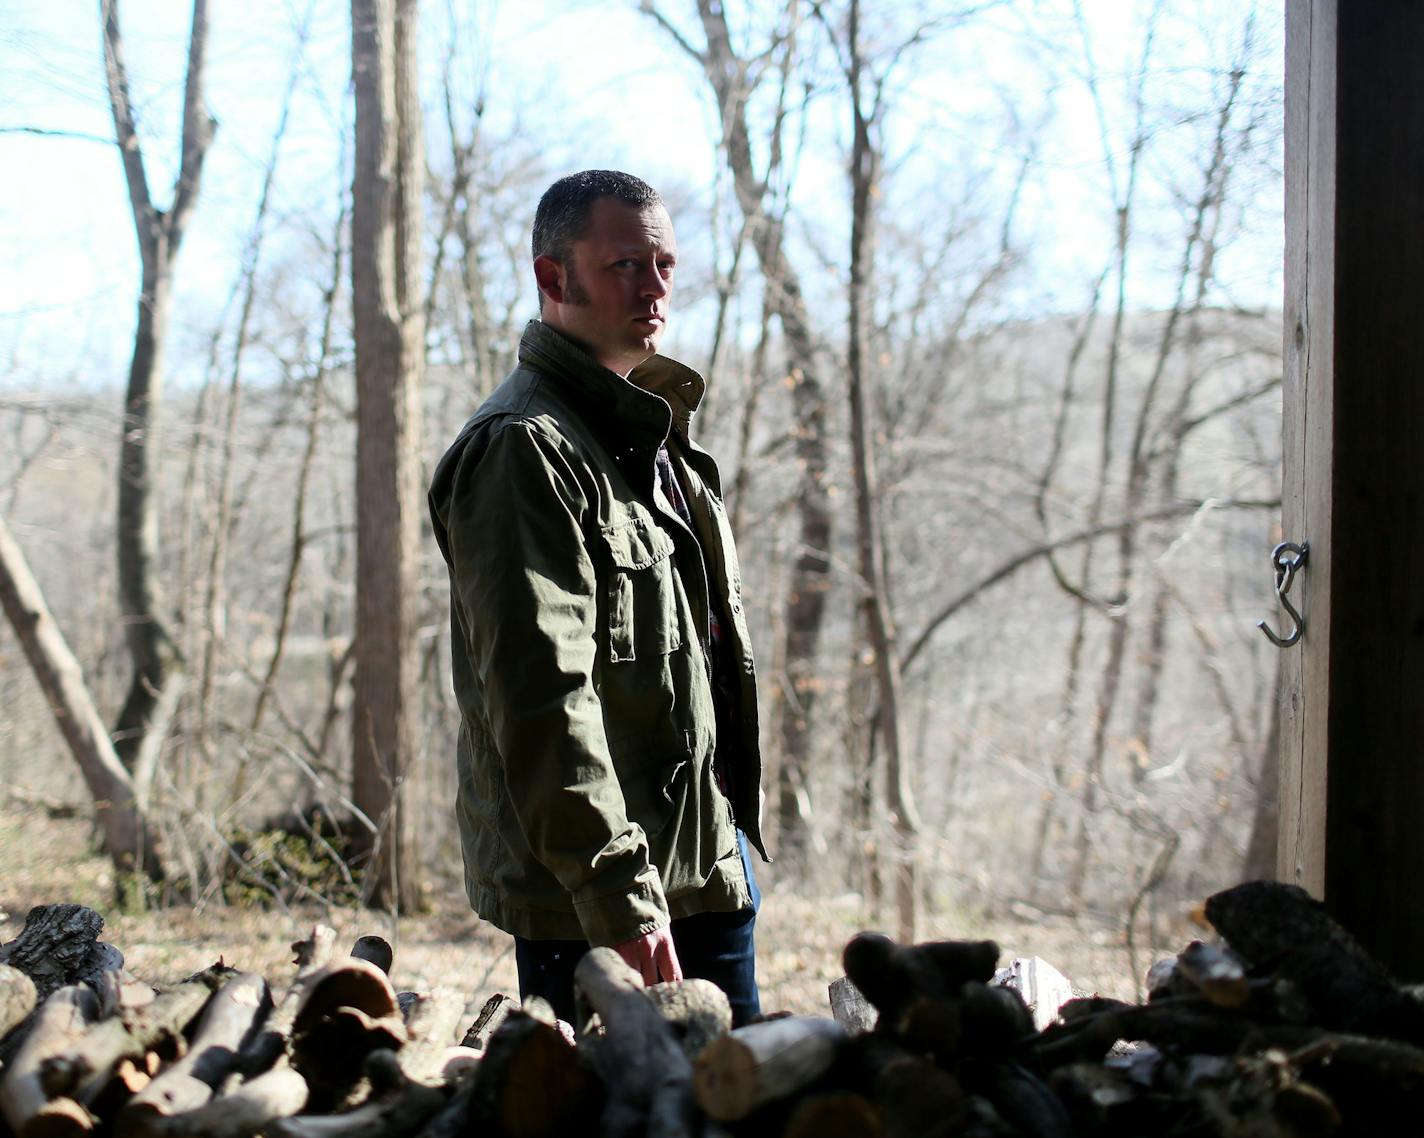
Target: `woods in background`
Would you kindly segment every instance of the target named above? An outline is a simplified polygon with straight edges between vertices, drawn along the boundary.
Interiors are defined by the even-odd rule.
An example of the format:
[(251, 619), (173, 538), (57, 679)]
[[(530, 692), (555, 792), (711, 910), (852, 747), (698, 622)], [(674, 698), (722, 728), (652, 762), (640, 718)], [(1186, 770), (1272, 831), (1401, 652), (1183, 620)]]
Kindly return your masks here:
[[(1279, 517), (1279, 411), (1280, 15), (1249, 6), (1230, 15), (1143, 2), (1096, 21), (1076, 3), (879, 5), (859, 0), (771, 5), (649, 0), (635, 14), (665, 54), (654, 64), (703, 95), (710, 176), (661, 179), (689, 250), (674, 352), (708, 375), (710, 409), (697, 425), (723, 456), (767, 704), (768, 820), (778, 885), (864, 896), (868, 914), (908, 940), (931, 930), (947, 907), (1009, 903), (1110, 914), (1150, 940), (1154, 909), (1245, 876), (1249, 846), (1272, 826), (1275, 651), (1251, 626), (1272, 594), (1265, 564)], [(170, 204), (153, 203), (142, 161), (150, 142), (128, 94), (116, 0), (106, 0), (102, 57), (144, 269), (127, 400), (117, 373), (67, 385), (17, 349), (0, 386), (0, 520), (15, 540), (0, 547), (9, 626), (0, 631), (0, 772), (11, 793), (78, 799), (81, 769), (92, 800), (136, 811), (116, 862), (161, 897), (222, 897), (239, 878), (263, 895), (294, 898), (313, 886), (251, 834), (279, 815), (331, 853), (332, 890), (403, 909), (457, 894), (445, 574), (421, 519), (431, 440), (446, 440), (504, 373), (535, 299), (526, 246), (534, 204), (569, 140), (535, 137), (502, 97), (472, 11), (375, 2), (351, 7), (353, 97), (306, 63), (315, 3), (293, 18), (290, 77), (225, 306), (185, 308), (181, 234), (205, 206), (204, 156), (224, 143), (204, 106), (203, 64), (225, 51), (194, 4), (179, 170)], [(50, 712), (77, 716), (13, 646), (53, 662), (10, 581), (26, 561), (102, 722), (84, 745), (117, 760), (36, 761), (65, 747)], [(294, 174), (286, 109), (320, 104), (341, 144), (311, 201), (274, 211), (270, 195)]]

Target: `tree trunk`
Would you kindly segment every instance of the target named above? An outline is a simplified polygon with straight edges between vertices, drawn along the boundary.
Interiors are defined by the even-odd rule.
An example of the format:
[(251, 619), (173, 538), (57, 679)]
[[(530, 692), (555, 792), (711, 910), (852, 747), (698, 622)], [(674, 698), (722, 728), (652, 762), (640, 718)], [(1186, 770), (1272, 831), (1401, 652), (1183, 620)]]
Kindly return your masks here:
[(204, 159), (215, 127), (202, 105), (206, 32), (206, 0), (194, 0), (184, 101), (180, 164), (170, 209), (162, 212), (152, 201), (130, 102), (117, 0), (100, 0), (104, 26), (104, 54), (111, 109), (126, 176), (142, 264), (142, 281), (122, 429), (119, 469), (116, 543), (120, 609), (132, 666), (130, 688), (114, 732), (114, 747), (127, 769), (136, 771), (141, 753), (156, 759), (156, 746), (148, 736), (165, 733), (176, 701), (163, 698), (179, 661), (161, 614), (162, 603), (156, 583), (159, 531), (155, 501), (158, 467), (158, 435), (162, 398), (164, 340), (168, 321), (174, 263), (197, 196)]
[(899, 939), (908, 943), (915, 939), (918, 887), (916, 870), (918, 819), (904, 761), (900, 715), (901, 674), (881, 538), (875, 454), (865, 397), (865, 359), (870, 322), (868, 288), (874, 257), (872, 201), (878, 185), (879, 155), (871, 137), (873, 109), (868, 113), (862, 99), (862, 60), (859, 39), (859, 2), (850, 0), (848, 27), (849, 79), (853, 118), (853, 137), (851, 162), (852, 214), (850, 264), (848, 389), (861, 594), (859, 608), (873, 658), (878, 702), (877, 721), (884, 747), (885, 799), (896, 835), (892, 866)]
[(154, 881), (162, 881), (164, 872), (156, 840), (137, 802), (132, 780), (118, 755), (85, 684), (79, 664), (51, 616), (39, 586), (4, 521), (0, 517), (0, 602), (21, 644), (96, 805), (105, 850), (122, 878), (140, 871)]
[(711, 0), (697, 0), (697, 9), (706, 40), (705, 51), (692, 51), (716, 94), (723, 132), (723, 152), (752, 246), (758, 258), (769, 300), (781, 323), (786, 342), (795, 419), (793, 431), (800, 474), (795, 500), (798, 523), (798, 550), (787, 594), (782, 691), (774, 710), (774, 729), (781, 751), (776, 802), (780, 857), (792, 867), (804, 867), (808, 836), (802, 801), (809, 784), (812, 716), (817, 696), (819, 649), (829, 581), (832, 511), (827, 485), (826, 398), (808, 314), (798, 276), (784, 253), (782, 220), (767, 209), (767, 180), (756, 175), (745, 106), (751, 93), (747, 61), (735, 55), (723, 6)]
[(423, 375), (424, 311), (419, 274), (419, 217), (423, 163), (416, 71), (417, 0), (352, 0), (352, 45), (356, 111), (352, 270), (357, 396), (357, 570), (353, 723), (353, 801), (375, 827), (360, 836), (361, 852), (368, 856), (368, 894), (373, 903), (409, 911), (418, 904), (418, 863), (406, 792), (416, 750), (415, 716), (418, 709), (415, 611), (418, 588), (420, 387)]

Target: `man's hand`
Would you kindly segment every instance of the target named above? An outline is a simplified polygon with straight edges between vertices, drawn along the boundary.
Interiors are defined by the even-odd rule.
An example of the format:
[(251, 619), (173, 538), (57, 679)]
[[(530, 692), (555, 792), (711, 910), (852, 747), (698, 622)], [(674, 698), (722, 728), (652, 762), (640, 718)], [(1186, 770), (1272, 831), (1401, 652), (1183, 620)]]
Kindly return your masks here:
[(612, 946), (629, 965), (642, 976), (645, 984), (651, 985), (661, 981), (679, 981), (684, 979), (669, 926), (665, 926), (644, 935)]

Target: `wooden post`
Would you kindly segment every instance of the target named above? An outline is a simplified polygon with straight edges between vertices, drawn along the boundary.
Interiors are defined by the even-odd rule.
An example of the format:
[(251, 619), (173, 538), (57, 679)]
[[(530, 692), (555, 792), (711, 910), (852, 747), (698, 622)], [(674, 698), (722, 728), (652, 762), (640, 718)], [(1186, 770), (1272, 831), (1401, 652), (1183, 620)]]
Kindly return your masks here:
[(1424, 466), (1417, 460), (1417, 428), (1424, 415), (1424, 361), (1418, 335), (1424, 287), (1424, 6), (1405, 0), (1352, 4), (1334, 0), (1297, 0), (1287, 5), (1284, 537), (1310, 543), (1309, 561), (1292, 596), (1306, 617), (1306, 636), (1284, 659), (1279, 876), (1323, 897), (1332, 914), (1402, 978), (1424, 979), (1424, 882), (1412, 869), (1424, 854), (1424, 761), (1424, 591), (1417, 580), (1424, 550)]

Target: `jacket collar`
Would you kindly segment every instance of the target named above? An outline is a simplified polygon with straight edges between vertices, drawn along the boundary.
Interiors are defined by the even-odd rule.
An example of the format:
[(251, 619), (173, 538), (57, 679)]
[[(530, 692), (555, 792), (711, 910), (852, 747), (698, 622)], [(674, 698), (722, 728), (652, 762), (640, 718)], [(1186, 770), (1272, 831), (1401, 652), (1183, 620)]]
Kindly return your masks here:
[(685, 442), (689, 439), (691, 420), (705, 392), (705, 381), (696, 371), (670, 358), (658, 354), (636, 367), (626, 380), (600, 364), (581, 345), (540, 320), (531, 320), (526, 327), (519, 346), (519, 361), (562, 384), (589, 412), (657, 433), (659, 443), (666, 437), (670, 425)]

